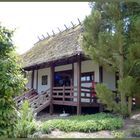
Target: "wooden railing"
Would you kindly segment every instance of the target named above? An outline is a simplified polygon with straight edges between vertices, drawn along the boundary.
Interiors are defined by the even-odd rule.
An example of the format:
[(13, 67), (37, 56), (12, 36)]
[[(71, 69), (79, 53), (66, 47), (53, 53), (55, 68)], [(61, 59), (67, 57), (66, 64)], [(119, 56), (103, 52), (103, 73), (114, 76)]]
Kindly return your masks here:
[(75, 97), (77, 100), (77, 95), (74, 95), (74, 93), (77, 93), (77, 88), (73, 86), (68, 86), (70, 87), (66, 86), (62, 86), (64, 87), (53, 87), (53, 95), (52, 96), (53, 100), (64, 101), (74, 101)]
[[(61, 102), (69, 101), (73, 101), (73, 102), (75, 101), (76, 103), (77, 99), (77, 87), (72, 86), (68, 87), (64, 86), (62, 87), (53, 87), (53, 94), (52, 96), (53, 100), (58, 101), (63, 101)], [(92, 94), (96, 92), (95, 91), (93, 88), (89, 87), (83, 87), (82, 85), (81, 90), (81, 102), (94, 103), (92, 102), (97, 103), (97, 99), (95, 95), (94, 97), (95, 94)]]
[(29, 100), (30, 105), (34, 112), (35, 113), (37, 113), (42, 110), (48, 106), (49, 106), (50, 100), (50, 95), (49, 97), (50, 93), (50, 89), (47, 90), (43, 93), (42, 94), (38, 94), (38, 95), (30, 99)]
[(16, 103), (17, 108), (20, 109), (22, 104), (25, 100), (28, 100), (31, 108), (32, 108), (34, 113), (37, 113), (42, 110), (48, 106), (49, 106), (50, 100), (50, 95), (49, 97), (50, 93), (49, 94), (50, 90), (51, 89), (46, 90), (45, 92), (41, 94), (37, 94), (34, 89), (30, 89), (29, 91), (25, 93), (20, 96), (14, 98), (14, 99)]
[(85, 102), (92, 103), (97, 103), (97, 99), (95, 89), (90, 87), (86, 87), (82, 86), (81, 89), (81, 102), (83, 98), (85, 101)]
[(30, 89), (30, 90), (26, 92), (21, 95), (14, 98), (14, 100), (16, 104), (17, 108), (20, 108), (24, 100), (29, 99), (35, 96), (36, 95), (37, 95), (36, 91), (34, 89)]

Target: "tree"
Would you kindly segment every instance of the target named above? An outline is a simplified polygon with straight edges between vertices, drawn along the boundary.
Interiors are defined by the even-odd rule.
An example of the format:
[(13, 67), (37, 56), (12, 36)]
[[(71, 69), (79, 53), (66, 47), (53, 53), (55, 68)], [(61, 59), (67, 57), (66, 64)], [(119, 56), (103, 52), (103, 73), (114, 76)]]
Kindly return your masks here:
[[(90, 5), (92, 8), (91, 14), (85, 19), (84, 23), (84, 27), (85, 31), (83, 34), (83, 40), (82, 44), (85, 51), (90, 57), (96, 61), (105, 68), (109, 70), (114, 72), (118, 72), (119, 78), (117, 92), (121, 101), (117, 103), (112, 100), (112, 105), (109, 105), (110, 110), (120, 113), (125, 116), (131, 113), (132, 103), (132, 98), (134, 94), (138, 93), (139, 88), (138, 84), (140, 83), (140, 48), (139, 50), (140, 42), (139, 38), (140, 36), (140, 28), (139, 30), (140, 22), (140, 3), (136, 1), (119, 1), (119, 0), (111, 2), (109, 1), (99, 1), (101, 0), (90, 3)], [(98, 85), (96, 89), (97, 94), (102, 101), (107, 104), (106, 98), (102, 98), (103, 94), (108, 94), (114, 99), (113, 94), (114, 93), (110, 94), (111, 91), (102, 85)]]
[(18, 63), (18, 58), (15, 52), (15, 47), (12, 42), (12, 37), (13, 33), (14, 32), (9, 30), (4, 27), (0, 26), (0, 136), (9, 137), (11, 136), (13, 131), (16, 124), (17, 115), (13, 98), (14, 97), (20, 93), (21, 93), (23, 88), (24, 88), (25, 82), (25, 80), (22, 74), (21, 73), (21, 69), (19, 64)]

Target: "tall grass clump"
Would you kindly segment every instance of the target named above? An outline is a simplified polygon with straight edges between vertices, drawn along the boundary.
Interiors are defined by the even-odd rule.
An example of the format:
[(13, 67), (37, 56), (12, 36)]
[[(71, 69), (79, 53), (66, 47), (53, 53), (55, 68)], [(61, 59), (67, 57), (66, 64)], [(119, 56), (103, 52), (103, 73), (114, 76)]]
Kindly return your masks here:
[(19, 116), (18, 121), (16, 125), (16, 129), (14, 131), (14, 136), (20, 138), (26, 138), (30, 135), (31, 135), (35, 132), (37, 127), (35, 121), (33, 114), (33, 111), (32, 110), (29, 106), (29, 105), (28, 101), (25, 101), (22, 105), (21, 109), (19, 111)]

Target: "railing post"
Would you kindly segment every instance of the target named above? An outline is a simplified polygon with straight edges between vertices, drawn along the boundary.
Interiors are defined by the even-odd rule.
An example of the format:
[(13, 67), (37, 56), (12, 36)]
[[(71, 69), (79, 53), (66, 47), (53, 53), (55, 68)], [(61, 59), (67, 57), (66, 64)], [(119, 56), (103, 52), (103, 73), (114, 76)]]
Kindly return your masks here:
[[(74, 92), (73, 92), (74, 91), (74, 87), (72, 85), (70, 86), (70, 96), (71, 98), (70, 98), (70, 101), (73, 101), (74, 98), (71, 97), (74, 96)], [(73, 88), (73, 89), (72, 88)], [(72, 92), (73, 92), (73, 93)]]
[(34, 69), (32, 70), (31, 81), (31, 88), (34, 88)]
[(36, 74), (36, 90), (38, 93), (38, 69), (37, 67)]
[(65, 100), (65, 86), (63, 84), (63, 103)]
[(90, 103), (92, 103), (92, 98), (93, 88), (91, 88), (90, 91), (91, 91), (90, 96)]

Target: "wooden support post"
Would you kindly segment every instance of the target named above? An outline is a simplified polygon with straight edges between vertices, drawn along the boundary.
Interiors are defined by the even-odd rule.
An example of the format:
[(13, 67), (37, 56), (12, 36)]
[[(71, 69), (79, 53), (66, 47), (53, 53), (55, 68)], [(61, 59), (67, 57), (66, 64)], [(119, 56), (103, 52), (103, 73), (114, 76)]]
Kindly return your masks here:
[(72, 63), (72, 75), (73, 73), (72, 77), (71, 86), (75, 87), (74, 86), (74, 63)]
[(53, 100), (52, 95), (53, 97), (53, 93), (54, 79), (54, 66), (52, 64), (50, 72), (50, 83), (51, 81), (50, 86), (50, 113), (52, 116), (53, 112), (53, 101), (52, 103)]
[(70, 96), (74, 96), (73, 92), (74, 90), (74, 85), (73, 87), (71, 83), (70, 88)]
[(65, 100), (65, 86), (63, 84), (63, 103)]
[(36, 71), (36, 90), (38, 93), (38, 68)]
[(34, 88), (34, 70), (32, 70), (31, 83), (31, 88)]
[(102, 83), (103, 81), (103, 67), (101, 66), (99, 66), (99, 83)]
[(78, 55), (77, 69), (77, 115), (80, 115), (81, 113), (81, 62), (80, 55)]
[[(92, 103), (92, 94), (90, 92), (90, 103)], [(91, 90), (92, 91), (93, 91), (92, 87)]]

